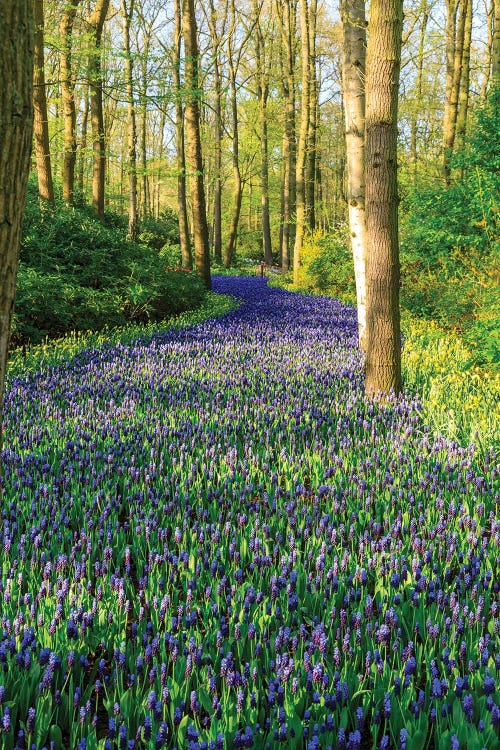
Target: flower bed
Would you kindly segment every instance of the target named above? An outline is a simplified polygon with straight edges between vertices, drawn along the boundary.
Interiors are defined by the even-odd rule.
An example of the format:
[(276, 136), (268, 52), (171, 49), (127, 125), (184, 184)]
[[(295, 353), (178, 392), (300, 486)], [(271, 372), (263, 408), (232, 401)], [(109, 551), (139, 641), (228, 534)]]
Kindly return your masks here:
[(500, 670), (498, 604), (499, 542), (498, 469), (491, 451), (478, 457), (473, 449), (430, 437), (415, 397), (403, 397), (381, 408), (365, 403), (354, 311), (336, 301), (270, 290), (261, 279), (214, 279), (214, 289), (242, 297), (244, 304), (224, 317), (150, 339), (76, 354), (69, 362), (12, 380), (6, 403), (1, 587), (3, 632), (0, 641), (0, 748), (179, 748), (463, 748), (497, 748), (500, 711), (494, 685)]

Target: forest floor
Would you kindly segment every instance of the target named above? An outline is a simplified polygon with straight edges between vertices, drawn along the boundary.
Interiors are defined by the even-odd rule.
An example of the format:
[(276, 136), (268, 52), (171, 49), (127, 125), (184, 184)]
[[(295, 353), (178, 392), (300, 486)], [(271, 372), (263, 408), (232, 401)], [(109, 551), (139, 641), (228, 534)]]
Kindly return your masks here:
[(138, 747), (371, 748), (499, 748), (500, 711), (494, 689), (500, 666), (498, 643), (498, 470), (493, 455), (434, 436), (424, 423), (419, 398), (407, 393), (380, 408), (364, 400), (362, 358), (357, 348), (355, 311), (335, 300), (270, 289), (263, 279), (214, 278), (214, 290), (241, 298), (242, 304), (222, 317), (132, 343), (81, 352), (66, 362), (11, 380), (6, 409), (2, 591), (2, 727), (7, 710), (9, 729), (0, 735), (0, 750), (22, 728), (30, 744), (76, 748)]

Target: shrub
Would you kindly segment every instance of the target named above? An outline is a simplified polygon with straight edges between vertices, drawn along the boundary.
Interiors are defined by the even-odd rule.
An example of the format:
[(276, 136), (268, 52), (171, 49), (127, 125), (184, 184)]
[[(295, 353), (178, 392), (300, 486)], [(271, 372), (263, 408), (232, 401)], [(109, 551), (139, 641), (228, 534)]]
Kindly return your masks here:
[[(13, 343), (39, 342), (47, 336), (58, 336), (69, 330), (93, 330), (107, 326), (118, 326), (130, 321), (158, 320), (200, 304), (204, 294), (204, 287), (196, 275), (166, 272), (165, 253), (175, 253), (175, 245), (165, 245), (165, 241), (178, 239), (175, 214), (166, 211), (164, 223), (149, 221), (150, 244), (133, 243), (125, 239), (126, 221), (115, 215), (108, 217), (104, 223), (97, 220), (87, 208), (58, 205), (52, 210), (40, 206), (36, 186), (32, 183), (30, 187), (24, 225), (13, 334)], [(154, 245), (160, 242), (166, 251), (162, 255)]]

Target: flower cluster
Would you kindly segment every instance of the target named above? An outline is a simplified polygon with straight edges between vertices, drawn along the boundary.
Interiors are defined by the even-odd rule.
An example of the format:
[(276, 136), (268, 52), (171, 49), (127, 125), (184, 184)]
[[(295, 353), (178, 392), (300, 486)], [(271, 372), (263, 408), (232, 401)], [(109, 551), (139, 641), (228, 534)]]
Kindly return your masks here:
[(363, 399), (363, 360), (356, 346), (355, 312), (332, 299), (306, 297), (269, 289), (262, 279), (217, 278), (215, 288), (243, 299), (241, 307), (222, 318), (129, 344), (86, 351), (57, 366), (12, 380), (7, 397), (3, 489), (0, 660), (0, 748), (214, 748), (432, 748), (499, 748), (500, 711), (495, 684), (500, 670), (498, 469), (494, 456), (432, 436), (422, 422), (420, 402), (408, 394), (379, 406)]

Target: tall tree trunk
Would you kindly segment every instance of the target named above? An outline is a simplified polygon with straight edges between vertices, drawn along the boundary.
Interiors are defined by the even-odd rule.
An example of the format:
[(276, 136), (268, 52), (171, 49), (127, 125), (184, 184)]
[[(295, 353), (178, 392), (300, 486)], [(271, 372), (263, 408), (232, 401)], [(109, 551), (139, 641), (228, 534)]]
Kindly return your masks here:
[(148, 124), (147, 117), (148, 113), (147, 100), (148, 74), (147, 66), (151, 41), (151, 32), (148, 30), (145, 35), (145, 40), (144, 47), (141, 58), (141, 84), (140, 97), (141, 101), (140, 116), (140, 153), (141, 175), (141, 191), (142, 217), (147, 219), (151, 214), (151, 200), (148, 171), (147, 156), (147, 142)]
[(217, 262), (222, 263), (222, 140), (223, 136), (222, 113), (222, 80), (219, 67), (219, 60), (214, 58), (214, 93), (215, 99), (214, 104), (215, 124), (214, 165), (214, 193), (213, 216), (213, 243), (214, 255)]
[(419, 111), (420, 104), (422, 100), (425, 41), (426, 32), (429, 18), (429, 10), (427, 0), (422, 0), (421, 13), (421, 19), (417, 65), (416, 98), (417, 103), (412, 117), (411, 128), (410, 153), (410, 159), (413, 170), (413, 179), (415, 180), (417, 176), (418, 160), (418, 133)]
[(261, 156), (260, 184), (261, 192), (262, 232), (262, 243), (264, 259), (267, 264), (272, 264), (272, 247), (270, 221), (269, 192), (269, 165), (268, 142), (268, 114), (267, 107), (269, 92), (269, 75), (265, 50), (264, 40), (260, 23), (260, 8), (257, 2), (254, 2), (254, 11), (256, 22), (256, 55), (257, 93), (259, 104), (260, 126)]
[(293, 216), (295, 211), (296, 191), (296, 181), (295, 106), (295, 69), (296, 55), (295, 50), (296, 28), (296, 0), (278, 0), (277, 7), (282, 42), (285, 52), (285, 58), (283, 62), (282, 85), (285, 102), (285, 121), (282, 152), (283, 160), (282, 182), (281, 249), (280, 247), (281, 264), (284, 272), (289, 271), (291, 250), (294, 237), (294, 231)]
[(470, 83), (470, 64), (473, 16), (473, 5), (472, 0), (466, 0), (467, 4), (466, 11), (464, 33), (464, 39), (461, 69), (461, 79), (459, 89), (459, 94), (457, 118), (456, 133), (456, 137), (459, 147), (464, 145), (467, 127)]
[(81, 126), (80, 144), (79, 151), (79, 156), (77, 164), (78, 168), (77, 180), (78, 190), (81, 196), (83, 196), (86, 188), (85, 181), (87, 157), (87, 146), (88, 120), (90, 109), (90, 86), (84, 86), (82, 119)]
[[(488, 89), (490, 80), (493, 56), (493, 42), (495, 26), (495, 0), (484, 0), (484, 4), (486, 16), (486, 30), (487, 34), (486, 39), (486, 64), (484, 67), (484, 74), (481, 86), (481, 99), (486, 99)], [(498, 7), (500, 8), (500, 3), (498, 3)]]
[[(163, 106), (160, 113), (159, 132), (159, 137), (157, 157), (158, 161), (157, 176), (157, 183), (156, 187), (157, 191), (156, 204), (156, 217), (159, 221), (161, 213), (161, 200), (162, 194), (161, 189), (162, 183), (164, 151), (164, 142), (166, 122), (166, 108)], [(184, 181), (185, 179), (185, 167), (184, 169)], [(163, 96), (165, 99), (165, 92), (163, 92)]]
[(294, 246), (294, 258), (293, 263), (294, 283), (297, 284), (299, 280), (299, 273), (305, 228), (305, 171), (307, 152), (307, 145), (309, 125), (309, 106), (310, 102), (309, 95), (310, 69), (309, 42), (309, 31), (308, 8), (307, 0), (299, 0), (299, 6), (300, 10), (301, 64), (302, 73), (301, 78), (302, 87), (301, 96), (301, 112), (299, 134), (297, 146), (296, 177), (296, 230)]
[(21, 223), (24, 209), (33, 133), (34, 25), (32, 0), (0, 0), (0, 229), (0, 450), (2, 445), (3, 397), (6, 374), (12, 315), (13, 310), (21, 233)]
[(104, 219), (105, 199), (106, 151), (105, 130), (103, 108), (103, 88), (101, 54), (102, 34), (110, 0), (97, 0), (88, 21), (90, 31), (92, 39), (92, 47), (89, 58), (89, 78), (91, 123), (93, 142), (93, 168), (92, 191), (92, 206), (95, 213), (100, 219)]
[(347, 196), (351, 248), (353, 257), (356, 287), (359, 347), (366, 351), (366, 227), (365, 204), (365, 157), (364, 153), (365, 121), (365, 78), (366, 56), (366, 21), (364, 0), (343, 0), (340, 6), (343, 28), (344, 52), (342, 73), (347, 167)]
[(75, 169), (77, 154), (76, 128), (75, 79), (72, 68), (73, 27), (78, 6), (82, 0), (69, 0), (63, 9), (60, 24), (60, 33), (62, 41), (62, 46), (60, 58), (61, 93), (64, 122), (64, 135), (62, 181), (62, 193), (63, 201), (71, 205), (74, 204)]
[(186, 187), (186, 174), (184, 132), (184, 111), (182, 98), (181, 77), (181, 50), (182, 40), (181, 17), (181, 0), (175, 0), (174, 6), (175, 26), (174, 34), (175, 46), (173, 71), (175, 98), (175, 119), (177, 163), (177, 201), (179, 221), (179, 230), (182, 267), (187, 268), (192, 268), (192, 255), (188, 221)]
[(198, 70), (199, 60), (196, 21), (195, 17), (194, 0), (182, 0), (182, 27), (184, 40), (186, 103), (185, 111), (186, 123), (186, 149), (190, 172), (191, 194), (193, 218), (193, 230), (196, 268), (207, 288), (211, 288), (209, 243), (203, 171), (203, 163), (200, 132), (200, 116), (199, 107), (201, 95)]
[(227, 3), (225, 5), (221, 19), (222, 24), (219, 29), (219, 19), (218, 8), (213, 0), (209, 0), (206, 16), (210, 33), (211, 51), (211, 58), (213, 71), (214, 113), (214, 177), (213, 214), (212, 237), (214, 257), (218, 263), (222, 263), (222, 188), (223, 184), (222, 171), (223, 110), (222, 104), (223, 94), (223, 86), (221, 70), (221, 46), (225, 35), (227, 16)]
[(137, 204), (137, 154), (136, 150), (137, 138), (136, 113), (134, 99), (133, 68), (130, 40), (130, 27), (134, 11), (135, 0), (130, 0), (130, 6), (127, 8), (127, 0), (121, 0), (122, 27), (123, 35), (125, 76), (126, 84), (127, 108), (128, 171), (129, 185), (128, 230), (128, 239), (136, 242), (139, 231)]
[(309, 118), (305, 183), (306, 222), (310, 229), (314, 229), (316, 224), (315, 207), (317, 167), (317, 135), (319, 110), (316, 45), (317, 35), (317, 0), (311, 0), (309, 11), (309, 36), (310, 70), (309, 75), (310, 79), (309, 88)]
[[(447, 70), (445, 107), (443, 129), (443, 174), (446, 184), (449, 184), (451, 178), (450, 161), (455, 142), (461, 74), (464, 41), (466, 10), (467, 0), (455, 0), (447, 0), (448, 12), (451, 16), (448, 30), (448, 20), (447, 23)], [(451, 64), (451, 84), (448, 89), (449, 78), (448, 65)], [(454, 38), (452, 51), (451, 28), (453, 22)], [(458, 25), (456, 23), (457, 13), (460, 8)], [(448, 31), (450, 31), (450, 38), (448, 38)]]
[(494, 0), (494, 27), (492, 49), (492, 64), (491, 81), (492, 87), (496, 88), (500, 86), (500, 0)]
[(54, 206), (54, 192), (51, 163), (48, 122), (45, 75), (44, 36), (44, 15), (43, 0), (34, 0), (35, 32), (35, 46), (34, 50), (35, 56), (33, 97), (34, 105), (34, 126), (35, 148), (39, 194), (41, 199)]
[(403, 15), (403, 0), (371, 0), (366, 71), (366, 125), (365, 158), (367, 245), (367, 320), (366, 395), (373, 398), (401, 390), (401, 350), (399, 296), (399, 284), (400, 276), (398, 238), (397, 154), (397, 113)]
[(228, 53), (228, 65), (230, 92), (230, 102), (232, 126), (232, 160), (234, 187), (233, 208), (228, 238), (224, 250), (224, 264), (226, 268), (230, 267), (234, 259), (239, 222), (243, 193), (243, 183), (241, 175), (239, 159), (239, 124), (236, 79), (236, 69), (233, 46), (236, 29), (236, 13), (234, 0), (231, 0), (231, 29), (228, 35), (227, 47)]

